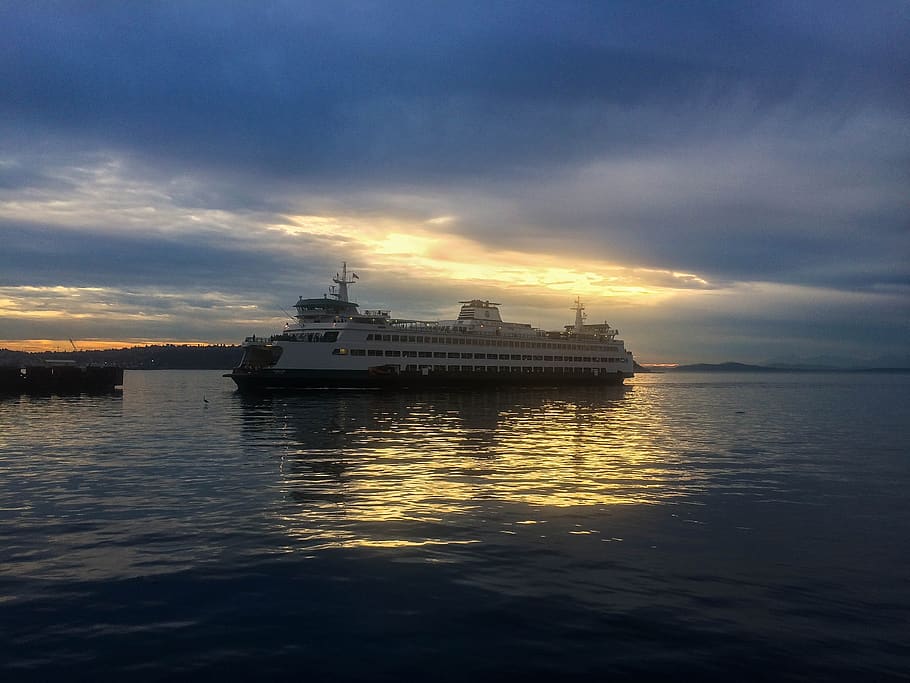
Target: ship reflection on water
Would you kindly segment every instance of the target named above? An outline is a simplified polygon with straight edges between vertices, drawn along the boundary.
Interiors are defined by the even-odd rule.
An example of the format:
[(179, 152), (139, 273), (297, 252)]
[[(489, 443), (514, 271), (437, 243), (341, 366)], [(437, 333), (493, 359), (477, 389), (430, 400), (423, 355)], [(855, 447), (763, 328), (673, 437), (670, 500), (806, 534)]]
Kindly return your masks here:
[(605, 389), (521, 390), (487, 393), (465, 392), (313, 392), (306, 395), (238, 396), (243, 433), (253, 443), (268, 441), (279, 455), (283, 501), (277, 516), (285, 533), (310, 547), (414, 545), (469, 543), (478, 540), (472, 530), (487, 508), (517, 507), (527, 519), (505, 519), (505, 525), (545, 523), (536, 512), (555, 508), (656, 503), (683, 495), (682, 478), (653, 443), (654, 426), (629, 408), (630, 386)]

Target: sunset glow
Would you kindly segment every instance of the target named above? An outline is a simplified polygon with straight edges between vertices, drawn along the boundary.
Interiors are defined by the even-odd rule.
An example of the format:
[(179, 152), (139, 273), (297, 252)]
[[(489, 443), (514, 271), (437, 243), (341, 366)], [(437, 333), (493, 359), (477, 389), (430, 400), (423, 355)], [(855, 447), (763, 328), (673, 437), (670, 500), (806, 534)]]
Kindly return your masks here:
[[(204, 346), (212, 342), (199, 340), (191, 341), (184, 340), (138, 339), (104, 340), (96, 339), (81, 339), (73, 341), (77, 351), (106, 350), (136, 347), (167, 345)], [(74, 350), (72, 345), (68, 339), (62, 340), (55, 339), (11, 340), (0, 339), (0, 347), (13, 351), (36, 352), (69, 352)]]

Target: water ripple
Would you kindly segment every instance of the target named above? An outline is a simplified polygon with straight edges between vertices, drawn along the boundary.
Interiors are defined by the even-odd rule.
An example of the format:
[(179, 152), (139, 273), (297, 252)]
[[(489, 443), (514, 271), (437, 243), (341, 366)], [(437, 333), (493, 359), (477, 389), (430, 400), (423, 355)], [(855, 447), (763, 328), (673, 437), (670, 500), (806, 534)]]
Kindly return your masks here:
[[(378, 671), (403, 673), (438, 659), (440, 641), (475, 664), (460, 673), (484, 674), (482, 662), (524, 662), (524, 672), (685, 672), (707, 679), (772, 660), (783, 677), (888, 677), (907, 663), (899, 634), (910, 613), (905, 565), (910, 527), (906, 376), (639, 376), (626, 388), (486, 392), (315, 392), (250, 398), (238, 395), (218, 373), (128, 372), (122, 396), (18, 397), (0, 399), (0, 610), (14, 629), (2, 651), (16, 679), (98, 661), (123, 674), (159, 677), (165, 672), (237, 671), (238, 662), (267, 657), (266, 673), (305, 653), (316, 672), (331, 672), (355, 632), (363, 657), (333, 672), (340, 678)], [(164, 642), (173, 650), (157, 665), (140, 655), (148, 642)], [(382, 651), (404, 654), (399, 639), (420, 651), (390, 668)]]

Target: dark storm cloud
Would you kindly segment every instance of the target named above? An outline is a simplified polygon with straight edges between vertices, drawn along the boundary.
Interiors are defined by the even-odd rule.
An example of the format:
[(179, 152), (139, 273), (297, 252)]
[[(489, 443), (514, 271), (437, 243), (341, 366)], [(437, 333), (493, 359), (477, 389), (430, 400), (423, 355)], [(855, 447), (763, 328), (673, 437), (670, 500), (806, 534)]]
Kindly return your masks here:
[(276, 269), (276, 255), (254, 251), (248, 243), (217, 242), (182, 235), (173, 237), (102, 233), (86, 228), (61, 230), (57, 226), (0, 221), (0, 232), (3, 236), (3, 247), (0, 251), (0, 286), (12, 286), (24, 283), (35, 286), (52, 286), (62, 284), (77, 287), (101, 286), (130, 287), (160, 285), (170, 288), (195, 288), (202, 286), (224, 290), (247, 291), (261, 281), (261, 273)]
[[(746, 91), (760, 110), (795, 96), (837, 108), (877, 102), (898, 107), (908, 74), (906, 54), (897, 47), (900, 6), (880, 5), (861, 13), (879, 15), (881, 32), (846, 31), (858, 9), (825, 2), (795, 13), (788, 4), (750, 9), (720, 4), (609, 3), (577, 4), (523, 3), (418, 3), (240, 4), (182, 3), (8, 4), (3, 14), (0, 83), (3, 111), (23, 130), (71, 131), (149, 154), (180, 158), (189, 165), (240, 164), (273, 175), (356, 177), (375, 174), (412, 180), (468, 174), (491, 174), (673, 143), (681, 138), (714, 134), (700, 125), (701, 108)], [(639, 125), (627, 116), (612, 120), (608, 107), (662, 109), (661, 126)], [(699, 103), (698, 111), (686, 110), (686, 102)], [(809, 25), (813, 7), (819, 22)]]
[[(498, 224), (502, 240), (528, 239), (534, 231), (582, 237), (608, 254), (641, 265), (705, 272), (715, 279), (770, 277), (797, 279), (823, 259), (835, 257), (848, 240), (830, 232), (843, 218), (792, 210), (785, 182), (799, 179), (809, 195), (831, 183), (831, 168), (842, 169), (836, 184), (884, 182), (906, 186), (910, 179), (908, 130), (887, 122), (906, 120), (910, 59), (901, 34), (909, 15), (904, 3), (764, 3), (755, 7), (721, 3), (370, 3), (286, 4), (173, 3), (27, 4), (8, 6), (1, 19), (0, 100), (10, 146), (50, 140), (62, 148), (114, 148), (172, 174), (208, 173), (208, 182), (169, 186), (174, 203), (231, 210), (280, 209), (298, 181), (305, 181), (311, 194), (344, 195), (349, 206), (360, 192), (411, 185), (436, 190), (514, 192), (520, 226), (460, 209), (463, 232), (495, 239), (490, 226)], [(627, 160), (652, 155), (670, 157), (676, 178), (695, 179), (673, 206), (654, 206), (653, 197), (677, 189), (655, 181), (626, 209), (608, 188), (586, 187), (571, 201), (536, 202), (554, 173), (604, 159)], [(715, 177), (699, 178), (700, 148), (745, 139), (799, 158), (777, 187), (762, 187), (770, 178), (745, 175), (743, 187), (718, 186)], [(872, 111), (887, 121), (872, 143), (858, 134), (844, 141), (841, 132)], [(907, 228), (907, 216), (886, 206), (870, 218), (887, 232)], [(40, 168), (0, 171), (5, 185), (41, 180)], [(734, 174), (756, 161), (746, 152), (724, 162)], [(860, 252), (879, 246), (867, 231)], [(908, 249), (905, 243), (885, 245), (888, 253)]]
[(40, 173), (36, 173), (23, 169), (18, 164), (5, 167), (0, 167), (0, 191), (11, 190), (21, 190), (25, 188), (42, 188), (61, 187), (60, 184)]

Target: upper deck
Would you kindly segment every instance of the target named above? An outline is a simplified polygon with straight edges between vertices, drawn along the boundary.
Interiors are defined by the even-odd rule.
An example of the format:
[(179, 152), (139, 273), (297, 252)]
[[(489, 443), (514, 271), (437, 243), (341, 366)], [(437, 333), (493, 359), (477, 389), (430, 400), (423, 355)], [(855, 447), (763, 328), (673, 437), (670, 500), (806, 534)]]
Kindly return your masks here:
[[(336, 274), (331, 292), (320, 298), (299, 298), (296, 304), (295, 324), (287, 324), (283, 333), (271, 336), (270, 341), (304, 341), (325, 340), (327, 331), (335, 331), (330, 337), (334, 341), (342, 331), (360, 331), (367, 333), (382, 330), (439, 339), (438, 343), (450, 343), (450, 339), (469, 337), (478, 340), (498, 340), (583, 341), (591, 343), (623, 343), (615, 337), (619, 332), (606, 324), (584, 324), (584, 307), (578, 299), (573, 309), (576, 313), (576, 325), (566, 325), (564, 331), (548, 331), (533, 327), (527, 323), (506, 322), (502, 318), (498, 303), (480, 299), (463, 300), (457, 319), (432, 321), (392, 318), (388, 310), (360, 310), (358, 305), (348, 299), (348, 287), (360, 278), (353, 272), (349, 278), (345, 263), (340, 274)], [(244, 341), (251, 344), (262, 343), (263, 339), (253, 336)]]

